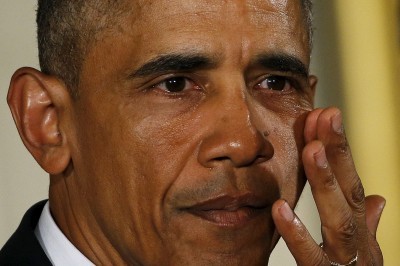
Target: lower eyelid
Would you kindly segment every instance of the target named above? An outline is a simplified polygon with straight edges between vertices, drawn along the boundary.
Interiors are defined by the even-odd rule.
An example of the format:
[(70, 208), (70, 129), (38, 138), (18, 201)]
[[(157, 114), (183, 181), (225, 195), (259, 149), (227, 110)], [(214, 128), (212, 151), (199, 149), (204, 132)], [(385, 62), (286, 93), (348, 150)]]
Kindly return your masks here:
[[(198, 84), (191, 79), (187, 77), (177, 76), (172, 76), (174, 77), (170, 77), (154, 85), (150, 86), (151, 89), (155, 89), (158, 88), (170, 94), (177, 94), (182, 93), (187, 90), (189, 90), (193, 88), (196, 89), (201, 88)], [(184, 78), (185, 80), (185, 87), (183, 90), (175, 92), (171, 91), (170, 92), (167, 88), (166, 90), (166, 85), (169, 79), (170, 80), (175, 78)], [(164, 88), (159, 88), (162, 87)]]

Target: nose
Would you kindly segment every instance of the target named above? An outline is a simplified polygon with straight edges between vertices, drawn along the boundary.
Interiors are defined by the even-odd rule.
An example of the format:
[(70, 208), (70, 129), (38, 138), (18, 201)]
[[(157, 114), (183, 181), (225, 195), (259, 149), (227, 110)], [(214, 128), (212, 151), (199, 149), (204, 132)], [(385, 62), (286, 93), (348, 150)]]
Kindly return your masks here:
[(244, 167), (264, 162), (272, 158), (274, 151), (272, 144), (268, 140), (268, 130), (265, 124), (267, 123), (260, 122), (260, 118), (256, 108), (252, 108), (252, 104), (250, 100), (242, 94), (228, 96), (223, 99), (214, 99), (214, 108), (210, 108), (215, 110), (212, 121), (207, 122), (210, 126), (208, 135), (202, 139), (198, 155), (198, 160), (204, 167), (211, 168), (215, 168), (219, 165), (228, 163), (237, 168)]

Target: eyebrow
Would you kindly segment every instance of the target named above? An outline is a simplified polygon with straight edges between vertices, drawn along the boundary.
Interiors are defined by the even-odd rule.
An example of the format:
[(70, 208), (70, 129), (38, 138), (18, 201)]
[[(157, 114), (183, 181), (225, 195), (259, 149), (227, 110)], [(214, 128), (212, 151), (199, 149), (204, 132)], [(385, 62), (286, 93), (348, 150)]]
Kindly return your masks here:
[(288, 72), (305, 77), (309, 76), (309, 70), (303, 62), (297, 58), (293, 56), (285, 54), (261, 54), (256, 57), (255, 64), (260, 65), (265, 68), (276, 71), (284, 72)]
[(145, 63), (140, 67), (136, 71), (130, 75), (131, 78), (148, 76), (149, 75), (161, 74), (171, 72), (189, 72), (201, 69), (213, 68), (216, 64), (216, 60), (201, 54), (191, 53), (186, 54), (167, 54), (158, 56)]

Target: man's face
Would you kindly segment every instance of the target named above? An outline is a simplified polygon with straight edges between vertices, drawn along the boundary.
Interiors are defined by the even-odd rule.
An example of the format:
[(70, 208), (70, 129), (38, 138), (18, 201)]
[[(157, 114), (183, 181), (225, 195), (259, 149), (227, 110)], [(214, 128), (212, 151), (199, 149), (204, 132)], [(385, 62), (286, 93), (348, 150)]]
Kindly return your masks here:
[(121, 257), (131, 264), (162, 265), (265, 264), (277, 239), (271, 215), (271, 205), (279, 198), (286, 199), (294, 207), (304, 183), (299, 157), (302, 146), (303, 118), (312, 108), (312, 93), (307, 74), (309, 59), (308, 37), (301, 14), (300, 0), (236, 1), (156, 0), (133, 4), (131, 14), (96, 42), (85, 60), (81, 77), (80, 98), (74, 102), (70, 113), (73, 121), (68, 138), (71, 147), (72, 169), (65, 183), (69, 188), (69, 198), (84, 234), (94, 243), (99, 243), (98, 249), (107, 249), (110, 257)]

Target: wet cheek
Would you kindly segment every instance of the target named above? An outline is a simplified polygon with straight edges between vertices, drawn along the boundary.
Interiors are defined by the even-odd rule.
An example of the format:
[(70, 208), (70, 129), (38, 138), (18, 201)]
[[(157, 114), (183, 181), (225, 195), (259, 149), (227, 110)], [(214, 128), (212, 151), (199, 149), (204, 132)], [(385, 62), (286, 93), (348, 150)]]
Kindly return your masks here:
[[(300, 116), (304, 113), (311, 111), (313, 105), (311, 100), (305, 97), (300, 97), (295, 94), (290, 95), (275, 95), (260, 97), (260, 101), (263, 106), (268, 109), (278, 114), (283, 117), (287, 117), (289, 119), (295, 119)], [(288, 124), (289, 120), (285, 123)]]
[[(301, 179), (302, 175), (300, 156), (302, 148), (302, 143), (299, 143), (299, 139), (302, 139), (302, 133), (297, 130), (298, 119), (302, 119), (302, 115), (296, 116), (280, 115), (272, 124), (272, 129), (269, 138), (274, 147), (274, 156), (272, 159), (271, 164), (273, 168), (273, 172), (276, 173), (277, 181), (279, 185), (281, 197), (287, 200), (292, 204), (297, 200), (297, 192), (302, 183)], [(306, 111), (301, 113), (302, 114), (306, 113)]]

